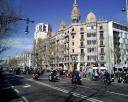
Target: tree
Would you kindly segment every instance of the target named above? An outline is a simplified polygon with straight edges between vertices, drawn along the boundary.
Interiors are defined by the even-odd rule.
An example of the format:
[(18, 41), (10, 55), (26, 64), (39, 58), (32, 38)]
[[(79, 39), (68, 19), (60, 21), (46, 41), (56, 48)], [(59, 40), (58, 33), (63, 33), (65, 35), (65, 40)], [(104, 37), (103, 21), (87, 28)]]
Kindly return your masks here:
[(14, 29), (18, 27), (16, 27), (17, 25), (17, 23), (16, 22), (19, 17), (17, 14), (17, 13), (16, 9), (14, 9), (12, 4), (10, 0), (0, 0), (0, 50), (0, 54), (8, 48), (6, 45), (8, 44), (6, 42), (8, 41), (5, 42), (1, 41), (3, 38), (7, 37), (13, 32), (15, 32), (13, 31), (17, 29)]

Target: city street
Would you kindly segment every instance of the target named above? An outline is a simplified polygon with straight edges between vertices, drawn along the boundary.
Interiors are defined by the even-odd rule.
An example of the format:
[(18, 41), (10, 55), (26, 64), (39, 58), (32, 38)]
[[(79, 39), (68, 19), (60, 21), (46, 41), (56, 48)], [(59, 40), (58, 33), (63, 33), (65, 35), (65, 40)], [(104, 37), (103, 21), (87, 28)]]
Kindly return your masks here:
[(0, 102), (128, 102), (128, 0), (99, 0), (95, 2), (94, 0), (54, 0), (52, 3), (51, 0), (0, 0)]
[(109, 86), (105, 86), (103, 83), (103, 82), (92, 81), (85, 79), (82, 80), (83, 84), (84, 85), (72, 85), (69, 78), (60, 79), (59, 82), (49, 82), (48, 79), (48, 74), (46, 73), (40, 77), (38, 81), (32, 79), (31, 75), (18, 75), (14, 77), (12, 74), (12, 76), (10, 75), (8, 79), (8, 82), (17, 93), (19, 95), (27, 102), (89, 102), (127, 102), (128, 98), (128, 86), (127, 84), (123, 84), (111, 83), (113, 84)]

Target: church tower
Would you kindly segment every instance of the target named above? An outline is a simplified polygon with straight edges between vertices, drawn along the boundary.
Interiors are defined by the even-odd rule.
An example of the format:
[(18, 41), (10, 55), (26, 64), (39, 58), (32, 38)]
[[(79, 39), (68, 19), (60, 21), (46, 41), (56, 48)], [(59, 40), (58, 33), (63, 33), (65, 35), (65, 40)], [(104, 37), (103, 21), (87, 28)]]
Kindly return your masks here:
[(71, 18), (73, 23), (78, 23), (80, 20), (80, 13), (78, 7), (77, 0), (74, 0), (73, 8)]

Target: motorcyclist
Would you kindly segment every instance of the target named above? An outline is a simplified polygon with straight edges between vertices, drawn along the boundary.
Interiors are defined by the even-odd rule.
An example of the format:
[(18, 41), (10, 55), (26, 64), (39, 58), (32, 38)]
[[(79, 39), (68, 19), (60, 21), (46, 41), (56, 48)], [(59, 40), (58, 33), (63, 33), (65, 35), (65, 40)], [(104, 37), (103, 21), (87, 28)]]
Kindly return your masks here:
[(74, 68), (73, 72), (72, 73), (72, 77), (74, 77), (78, 79), (80, 76), (79, 75), (79, 71), (78, 73), (77, 68)]
[(77, 71), (77, 68), (74, 68), (73, 72), (72, 70), (72, 83), (75, 84), (73, 83), (82, 84), (80, 78), (81, 80), (81, 77), (79, 71)]
[(107, 84), (110, 84), (111, 82), (110, 73), (109, 75), (108, 71), (105, 71), (103, 78), (105, 82), (106, 80)]
[(58, 81), (58, 74), (57, 70), (52, 70), (49, 75), (49, 81)]
[(33, 79), (38, 79), (39, 77), (39, 71), (40, 70), (36, 69), (33, 74)]

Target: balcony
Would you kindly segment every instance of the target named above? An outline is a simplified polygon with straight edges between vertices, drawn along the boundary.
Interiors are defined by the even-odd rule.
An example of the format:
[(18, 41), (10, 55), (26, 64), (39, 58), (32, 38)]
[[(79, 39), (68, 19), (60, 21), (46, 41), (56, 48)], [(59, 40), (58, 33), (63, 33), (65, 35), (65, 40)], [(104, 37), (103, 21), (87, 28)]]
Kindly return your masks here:
[(104, 40), (104, 37), (100, 37), (100, 40)]
[(64, 43), (65, 41), (65, 43), (69, 43), (69, 39), (65, 39)]
[(82, 38), (81, 37), (80, 41), (84, 41), (86, 39)]
[(105, 53), (103, 52), (101, 52), (100, 55), (105, 55)]
[(75, 35), (76, 33), (77, 32), (73, 31), (72, 30), (71, 35)]
[(84, 52), (79, 54), (82, 56), (86, 55), (85, 54)]
[(103, 44), (101, 45), (99, 46), (101, 47), (105, 47), (105, 45)]
[(70, 36), (67, 34), (66, 33), (65, 38), (68, 38)]
[(80, 48), (85, 48), (85, 45), (80, 45)]
[(84, 32), (80, 32), (80, 34), (84, 34)]

